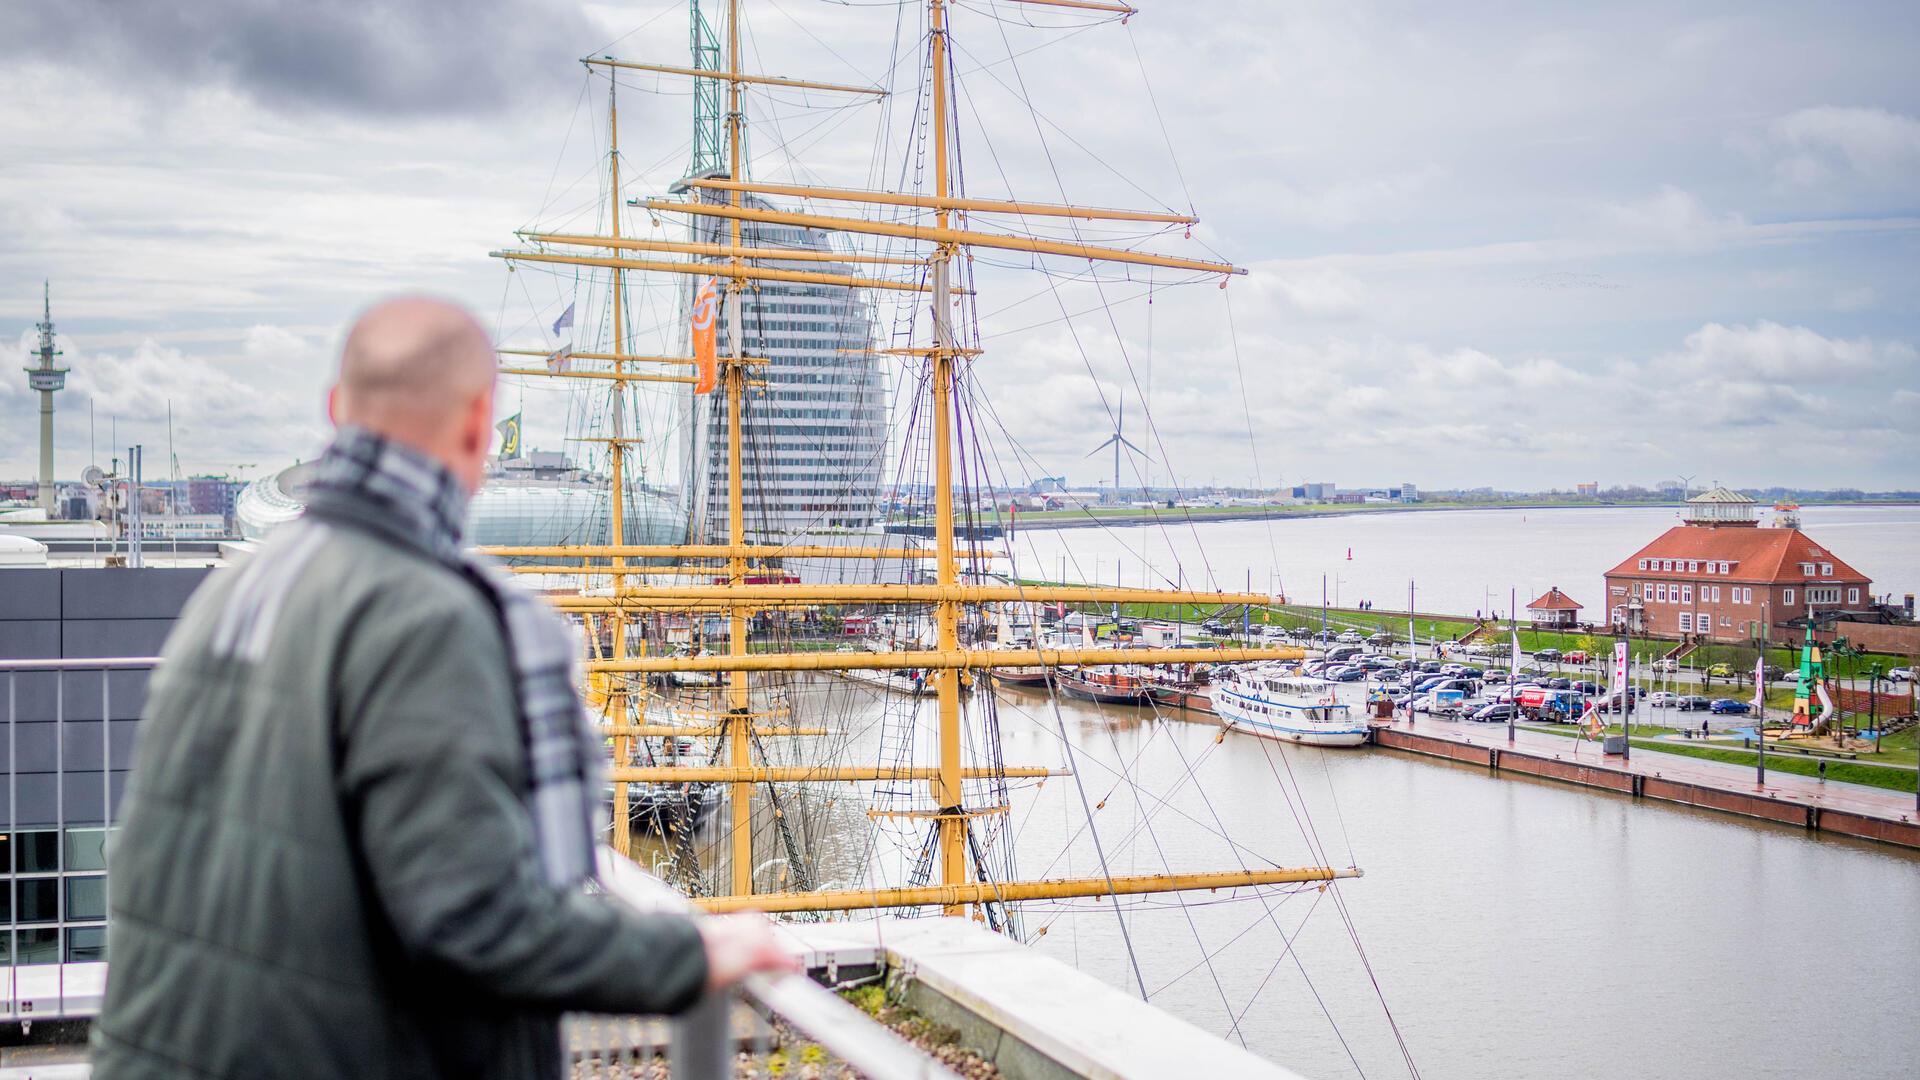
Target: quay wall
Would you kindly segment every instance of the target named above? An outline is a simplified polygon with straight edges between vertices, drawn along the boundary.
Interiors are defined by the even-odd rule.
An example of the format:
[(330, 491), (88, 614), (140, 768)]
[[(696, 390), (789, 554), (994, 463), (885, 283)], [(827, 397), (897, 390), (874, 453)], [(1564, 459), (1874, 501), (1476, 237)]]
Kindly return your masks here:
[(1920, 821), (1877, 817), (1857, 812), (1803, 804), (1758, 793), (1646, 775), (1604, 765), (1575, 762), (1529, 752), (1477, 745), (1446, 737), (1377, 727), (1372, 734), (1376, 745), (1420, 755), (1487, 767), (1492, 771), (1529, 775), (1641, 798), (1692, 806), (1825, 832), (1920, 849)]

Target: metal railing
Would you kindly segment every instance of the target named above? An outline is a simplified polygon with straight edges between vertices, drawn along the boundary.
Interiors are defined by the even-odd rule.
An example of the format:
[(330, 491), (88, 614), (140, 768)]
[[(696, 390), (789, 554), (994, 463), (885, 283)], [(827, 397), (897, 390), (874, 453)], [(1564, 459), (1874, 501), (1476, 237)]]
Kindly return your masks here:
[[(50, 881), (53, 890), (52, 911), (26, 909), (23, 892), (7, 905), (7, 922), (0, 926), (5, 976), (0, 978), (0, 1019), (24, 1022), (93, 1016), (99, 1012), (104, 988), (105, 962), (95, 959), (72, 959), (95, 951), (104, 935), (104, 915), (73, 911), (69, 883), (103, 878), (104, 865), (74, 865), (79, 839), (99, 829), (102, 840), (111, 821), (116, 767), (114, 728), (114, 673), (151, 670), (159, 661), (154, 657), (0, 660), (6, 721), (7, 779), (4, 832), (7, 850), (0, 853), (0, 888), (21, 889)], [(51, 777), (51, 785), (36, 779), (31, 807), (22, 808), (22, 728), (26, 723), (51, 727), (51, 739), (32, 738), (37, 767), (23, 774), (38, 778)], [(100, 725), (99, 761), (71, 769), (70, 754), (87, 747), (67, 737), (70, 724), (96, 722)], [(77, 776), (99, 776), (100, 804), (78, 815), (70, 787)], [(98, 705), (77, 712), (68, 698), (91, 688), (70, 676), (99, 672)], [(52, 833), (52, 862), (29, 861), (24, 838)], [(26, 949), (43, 947), (51, 934), (52, 956), (23, 956)], [(118, 772), (130, 764), (122, 753)], [(121, 691), (123, 704), (132, 691)]]
[[(674, 1080), (729, 1080), (737, 1076), (815, 1075), (826, 1078), (865, 1077), (874, 1080), (958, 1080), (958, 1075), (831, 990), (800, 974), (773, 978), (754, 975), (731, 993), (712, 996), (668, 1024), (666, 1038), (630, 1017), (569, 1016), (566, 1042), (574, 1058), (576, 1076), (628, 1077), (663, 1058)], [(687, 898), (637, 865), (602, 846), (598, 855), (601, 887), (641, 911), (690, 911)]]

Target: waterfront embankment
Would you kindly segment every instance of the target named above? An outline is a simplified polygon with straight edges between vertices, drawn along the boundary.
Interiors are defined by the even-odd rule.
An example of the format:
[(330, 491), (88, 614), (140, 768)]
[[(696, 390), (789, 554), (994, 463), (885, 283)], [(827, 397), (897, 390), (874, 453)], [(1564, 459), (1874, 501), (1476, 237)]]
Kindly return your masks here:
[(1770, 771), (1763, 783), (1754, 769), (1666, 754), (1606, 755), (1596, 743), (1517, 728), (1510, 739), (1506, 727), (1422, 718), (1411, 721), (1402, 719), (1374, 729), (1376, 746), (1485, 767), (1491, 772), (1533, 776), (1653, 800), (1692, 806), (1824, 832), (1920, 849), (1920, 815), (1912, 796), (1869, 787)]

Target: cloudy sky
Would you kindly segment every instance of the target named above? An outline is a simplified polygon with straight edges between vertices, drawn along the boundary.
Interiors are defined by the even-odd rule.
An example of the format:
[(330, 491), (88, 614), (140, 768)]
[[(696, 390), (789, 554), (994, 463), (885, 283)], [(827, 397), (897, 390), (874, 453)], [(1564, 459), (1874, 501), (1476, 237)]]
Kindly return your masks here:
[[(1128, 435), (1153, 455), (1127, 462), (1128, 480), (1274, 484), (1307, 481), (1533, 488), (1693, 477), (1737, 484), (1920, 488), (1920, 79), (1920, 7), (1910, 3), (1384, 3), (1371, 0), (1192, 0), (1152, 4), (1126, 25), (969, 0), (954, 15), (963, 173), (970, 194), (1197, 210), (1203, 224), (1146, 242), (1153, 251), (1228, 259), (1252, 270), (1222, 291), (1212, 282), (983, 254), (977, 264), (980, 418), (1002, 477), (1108, 475), (1111, 458), (1086, 459), (1126, 400)], [(170, 410), (181, 469), (259, 472), (311, 454), (325, 440), (320, 398), (343, 325), (372, 296), (419, 288), (464, 299), (511, 344), (552, 345), (544, 324), (579, 295), (585, 336), (606, 318), (588, 279), (489, 260), (524, 227), (600, 228), (605, 189), (606, 83), (576, 62), (587, 54), (686, 63), (682, 4), (491, 0), (456, 5), (304, 0), (202, 0), (181, 6), (72, 0), (0, 6), (0, 334), (24, 361), (48, 277), (71, 387), (58, 400), (61, 475), (136, 440), (160, 461)], [(924, 180), (910, 135), (923, 26), (917, 5), (749, 0), (746, 62), (758, 70), (894, 89), (884, 104), (784, 91), (750, 95), (752, 173), (762, 179), (910, 188)], [(692, 101), (684, 81), (634, 73), (619, 90), (625, 195), (658, 193), (686, 168)], [(18, 371), (0, 383), (0, 478), (33, 474), (35, 401)], [(557, 446), (579, 413), (562, 394), (511, 387), (502, 405), (525, 410), (531, 443)], [(638, 344), (673, 350), (672, 289), (637, 289)], [(670, 453), (669, 410), (657, 406), (658, 450)]]

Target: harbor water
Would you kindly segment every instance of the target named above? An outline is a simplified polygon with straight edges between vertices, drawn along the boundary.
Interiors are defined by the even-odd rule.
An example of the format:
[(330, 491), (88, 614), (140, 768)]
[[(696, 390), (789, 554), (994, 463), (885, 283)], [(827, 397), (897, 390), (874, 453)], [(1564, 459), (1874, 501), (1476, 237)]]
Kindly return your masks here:
[[(1007, 545), (1021, 576), (1132, 585), (1173, 583), (1283, 593), (1295, 604), (1320, 605), (1324, 578), (1327, 604), (1352, 607), (1365, 600), (1382, 609), (1405, 610), (1412, 581), (1415, 610), (1438, 613), (1506, 612), (1515, 593), (1521, 606), (1556, 584), (1591, 610), (1599, 608), (1604, 573), (1679, 521), (1676, 507), (1602, 507), (1537, 510), (1380, 511), (1323, 517), (1059, 529), (1018, 527)], [(1920, 506), (1819, 506), (1802, 510), (1802, 530), (1869, 577), (1878, 595), (1920, 593)]]

